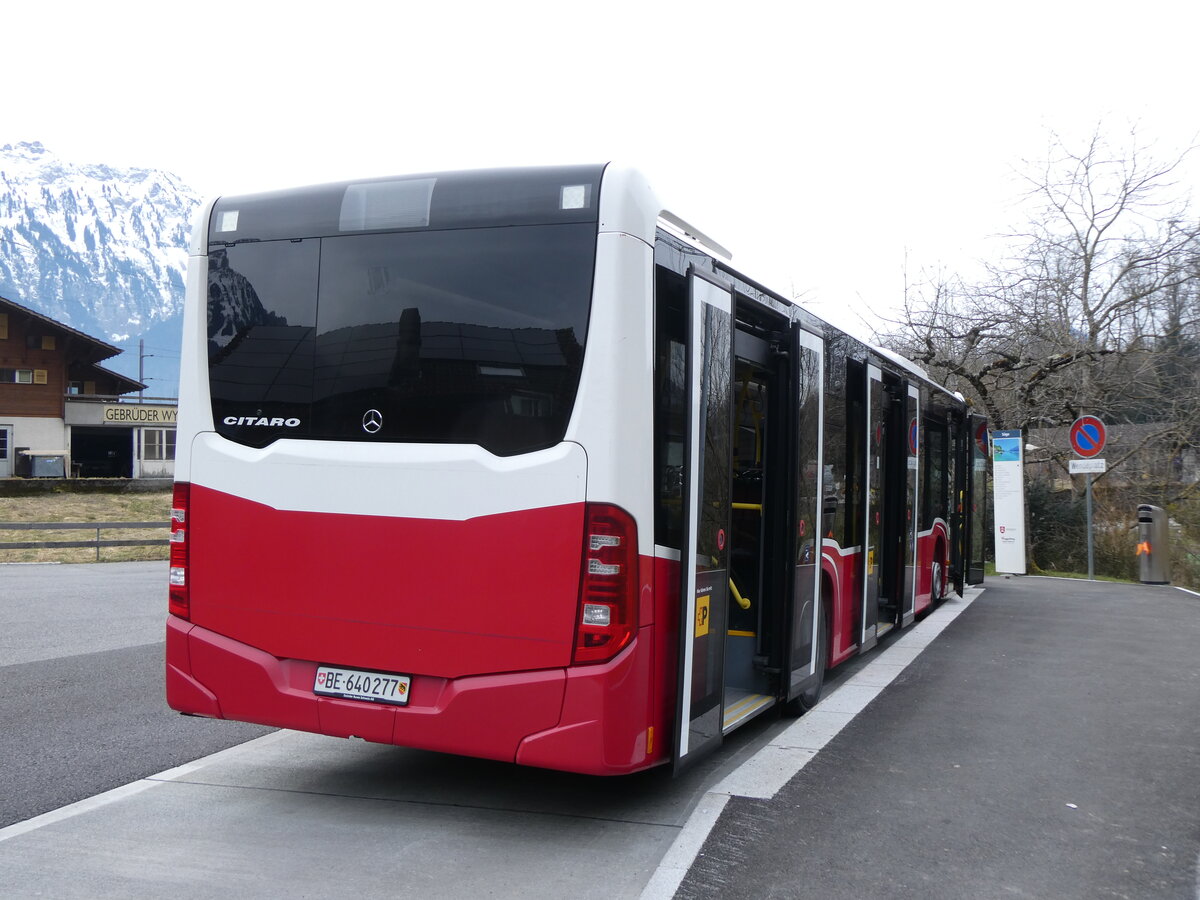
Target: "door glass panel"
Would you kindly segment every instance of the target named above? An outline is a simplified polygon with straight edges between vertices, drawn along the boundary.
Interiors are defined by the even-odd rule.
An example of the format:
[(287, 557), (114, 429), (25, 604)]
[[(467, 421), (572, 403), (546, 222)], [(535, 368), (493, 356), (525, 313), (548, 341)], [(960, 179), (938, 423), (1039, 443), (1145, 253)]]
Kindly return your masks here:
[(729, 522), (731, 491), (731, 455), (733, 330), (731, 297), (729, 291), (693, 275), (688, 348), (688, 434), (684, 476), (685, 507), (682, 570), (681, 660), (676, 762), (720, 743), (722, 728), (723, 665), (729, 588)]
[(816, 609), (819, 602), (820, 543), (821, 525), (819, 518), (822, 489), (821, 441), (822, 405), (822, 359), (820, 339), (806, 333), (800, 333), (801, 346), (796, 354), (796, 458), (794, 600), (791, 657), (791, 687), (796, 688), (804, 679), (813, 674), (814, 641), (817, 635)]
[(952, 538), (951, 573), (955, 591), (961, 595), (964, 589), (970, 552), (968, 529), (969, 511), (967, 504), (970, 485), (973, 476), (971, 452), (967, 445), (968, 438), (966, 422), (956, 422), (953, 433), (950, 458), (948, 462), (953, 493), (950, 525)]
[(971, 428), (972, 488), (970, 494), (970, 538), (971, 544), (969, 582), (973, 584), (983, 583), (984, 577), (984, 568), (987, 486), (986, 419), (974, 415), (971, 419)]
[(905, 552), (905, 572), (902, 599), (902, 610), (905, 615), (912, 613), (915, 605), (915, 574), (917, 543), (916, 527), (918, 514), (919, 458), (920, 421), (917, 391), (910, 387), (906, 403), (905, 434), (907, 480), (904, 527), (907, 538), (907, 548)]
[(885, 408), (885, 392), (877, 369), (869, 370), (868, 393), (869, 418), (868, 423), (867, 446), (866, 521), (864, 552), (863, 642), (864, 649), (875, 636), (878, 617), (878, 601), (883, 550), (882, 540), (883, 526), (884, 448), (887, 442)]

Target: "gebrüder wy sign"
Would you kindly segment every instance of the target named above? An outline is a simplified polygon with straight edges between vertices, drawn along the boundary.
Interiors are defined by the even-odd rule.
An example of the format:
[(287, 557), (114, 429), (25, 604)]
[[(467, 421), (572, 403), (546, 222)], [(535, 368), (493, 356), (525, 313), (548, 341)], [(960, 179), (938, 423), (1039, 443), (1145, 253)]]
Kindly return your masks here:
[(103, 409), (103, 420), (105, 423), (141, 425), (175, 426), (177, 419), (177, 411), (176, 407), (123, 404), (106, 404)]

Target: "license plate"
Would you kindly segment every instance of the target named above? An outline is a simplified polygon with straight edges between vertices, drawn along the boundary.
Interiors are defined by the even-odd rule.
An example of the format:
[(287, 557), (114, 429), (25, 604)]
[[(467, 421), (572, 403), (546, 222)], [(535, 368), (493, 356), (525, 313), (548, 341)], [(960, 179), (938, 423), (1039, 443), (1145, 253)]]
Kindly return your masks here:
[(397, 705), (406, 705), (408, 701), (411, 676), (328, 666), (319, 666), (316, 672), (313, 691), (319, 695)]

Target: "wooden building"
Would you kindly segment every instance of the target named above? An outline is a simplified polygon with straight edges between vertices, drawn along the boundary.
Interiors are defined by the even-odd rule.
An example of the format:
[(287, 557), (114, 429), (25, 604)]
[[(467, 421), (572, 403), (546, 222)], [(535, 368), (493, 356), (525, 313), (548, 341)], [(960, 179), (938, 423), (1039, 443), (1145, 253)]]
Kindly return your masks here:
[[(127, 396), (146, 388), (140, 382), (104, 368), (100, 363), (122, 352), (119, 348), (90, 336), (0, 296), (0, 477), (42, 477), (89, 476), (128, 477), (173, 474), (174, 438), (174, 403), (146, 406)], [(143, 460), (148, 449), (151, 459)]]

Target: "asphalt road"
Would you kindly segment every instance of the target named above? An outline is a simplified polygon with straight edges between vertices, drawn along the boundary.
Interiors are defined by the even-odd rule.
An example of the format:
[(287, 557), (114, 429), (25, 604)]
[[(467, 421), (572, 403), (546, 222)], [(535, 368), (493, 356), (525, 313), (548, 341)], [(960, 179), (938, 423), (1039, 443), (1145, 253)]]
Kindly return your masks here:
[(270, 731), (256, 726), (183, 717), (167, 708), (163, 695), (163, 639), (166, 603), (166, 562), (86, 565), (0, 565), (0, 767), (0, 828), (250, 739)]
[(942, 635), (770, 801), (732, 797), (677, 894), (681, 898), (947, 898), (1115, 898), (1197, 900), (1200, 891), (1200, 597), (1170, 588), (1025, 578), (989, 579), (986, 591)]

